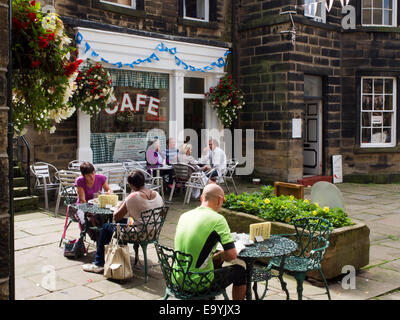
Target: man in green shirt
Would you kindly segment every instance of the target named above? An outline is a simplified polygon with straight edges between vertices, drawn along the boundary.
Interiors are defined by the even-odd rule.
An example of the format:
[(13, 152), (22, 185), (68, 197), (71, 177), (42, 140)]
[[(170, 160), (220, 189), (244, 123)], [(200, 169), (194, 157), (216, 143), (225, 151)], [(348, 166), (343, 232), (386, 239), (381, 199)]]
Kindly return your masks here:
[[(231, 261), (237, 258), (237, 252), (226, 219), (221, 215), (217, 213), (221, 208), (225, 200), (223, 188), (215, 184), (210, 184), (205, 187), (201, 196), (201, 206), (197, 208), (182, 214), (177, 225), (175, 237), (175, 250), (177, 250), (192, 255), (193, 261), (189, 271), (194, 272), (201, 272), (213, 270), (221, 266), (224, 261)], [(217, 269), (210, 276), (211, 286), (221, 287), (225, 288), (233, 283), (232, 296), (233, 300), (241, 300), (245, 299), (246, 285), (245, 269), (239, 265), (231, 265), (233, 266), (224, 267)], [(223, 245), (224, 250), (214, 254), (216, 247), (219, 242)], [(194, 274), (191, 279), (195, 283), (197, 278)], [(179, 275), (176, 275), (177, 280), (179, 281)]]

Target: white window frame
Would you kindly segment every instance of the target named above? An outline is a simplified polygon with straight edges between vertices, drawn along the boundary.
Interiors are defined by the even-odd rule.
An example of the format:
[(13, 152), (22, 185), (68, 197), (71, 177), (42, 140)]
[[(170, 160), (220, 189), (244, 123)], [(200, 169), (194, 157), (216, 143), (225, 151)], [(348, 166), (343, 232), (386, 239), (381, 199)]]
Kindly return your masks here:
[[(396, 147), (396, 120), (397, 98), (397, 79), (394, 77), (389, 77), (375, 76), (377, 77), (369, 76), (361, 77), (360, 92), (361, 97), (360, 100), (360, 148), (375, 148), (392, 147)], [(391, 127), (391, 142), (387, 143), (372, 143), (374, 142), (366, 143), (362, 143), (363, 117), (363, 112), (369, 112), (373, 113), (373, 111), (363, 111), (363, 83), (365, 79), (370, 79), (374, 81), (376, 79), (392, 79), (393, 81), (392, 97), (393, 101), (393, 107), (392, 111), (381, 110), (375, 112), (380, 112), (384, 113), (387, 112), (392, 112)], [(372, 89), (372, 98), (375, 95), (374, 90), (374, 86)], [(383, 91), (382, 95), (384, 95), (384, 87)], [(385, 86), (383, 83), (383, 87)], [(372, 140), (372, 133), (371, 138)], [(374, 99), (371, 100), (374, 101)]]
[[(326, 23), (326, 11), (325, 2), (320, 0), (304, 0), (304, 16), (311, 18), (315, 21), (323, 23)], [(314, 13), (312, 12), (307, 12), (313, 10), (313, 6), (315, 6), (316, 5), (321, 7), (321, 14), (320, 16), (312, 14)], [(315, 12), (317, 12), (317, 8)]]
[[(390, 27), (397, 27), (397, 0), (389, 0), (392, 1), (392, 24), (390, 25), (384, 24), (384, 0), (382, 0), (382, 24), (365, 24), (363, 23), (364, 11), (364, 5), (363, 7), (364, 2), (362, 0), (361, 5), (361, 25), (364, 26), (376, 26), (383, 27), (381, 26)], [(373, 7), (372, 9), (378, 9), (378, 8)], [(372, 10), (371, 14), (373, 15), (373, 10)], [(373, 1), (375, 0), (371, 0)]]
[(196, 2), (201, 1), (205, 2), (204, 3), (204, 10), (205, 10), (204, 14), (205, 18), (204, 19), (198, 18), (188, 17), (186, 14), (186, 0), (183, 0), (183, 18), (185, 19), (192, 20), (196, 21), (209, 22), (209, 0), (196, 0)]
[(100, 0), (101, 3), (104, 3), (117, 6), (127, 8), (136, 10), (136, 0), (131, 0), (131, 5), (129, 6), (130, 5), (125, 5), (109, 1), (104, 0)]

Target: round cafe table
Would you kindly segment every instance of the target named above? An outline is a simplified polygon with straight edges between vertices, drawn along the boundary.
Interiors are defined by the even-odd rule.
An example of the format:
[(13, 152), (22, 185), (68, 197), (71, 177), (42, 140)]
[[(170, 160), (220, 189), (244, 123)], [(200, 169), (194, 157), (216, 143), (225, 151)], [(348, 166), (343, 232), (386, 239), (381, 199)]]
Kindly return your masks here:
[(282, 257), (279, 273), (278, 277), (281, 283), (282, 288), (285, 292), (288, 298), (289, 294), (286, 285), (283, 279), (283, 269), (285, 257), (293, 252), (297, 249), (297, 245), (294, 241), (284, 237), (276, 235), (271, 235), (270, 238), (261, 242), (256, 242), (253, 244), (248, 246), (244, 249), (238, 254), (238, 258), (242, 260), (246, 263), (246, 300), (252, 300), (251, 283), (253, 275), (254, 264), (257, 259), (263, 258)]

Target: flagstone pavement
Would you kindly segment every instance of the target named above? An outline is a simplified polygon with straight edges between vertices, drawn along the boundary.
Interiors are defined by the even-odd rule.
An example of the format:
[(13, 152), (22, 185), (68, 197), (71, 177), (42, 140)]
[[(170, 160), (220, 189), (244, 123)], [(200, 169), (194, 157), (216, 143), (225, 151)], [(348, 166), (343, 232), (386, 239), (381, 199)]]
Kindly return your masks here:
[[(55, 202), (53, 198), (49, 212), (43, 209), (16, 214), (14, 219), (15, 225), (15, 299), (44, 300), (109, 300), (147, 300), (162, 299), (165, 289), (165, 285), (153, 244), (148, 247), (148, 257), (150, 268), (148, 283), (144, 282), (143, 256), (140, 248), (140, 260), (137, 266), (133, 265), (134, 277), (130, 280), (122, 283), (105, 279), (102, 275), (84, 272), (81, 268), (82, 264), (94, 261), (95, 244), (88, 240), (89, 250), (87, 255), (78, 260), (66, 259), (59, 244), (65, 221), (66, 208), (61, 206), (58, 217), (54, 217), (54, 208)], [(344, 289), (340, 278), (328, 282), (333, 300), (400, 300), (400, 184), (357, 184), (343, 183), (336, 186), (341, 190), (345, 200), (345, 209), (354, 222), (364, 222), (370, 229), (370, 263), (356, 274), (356, 289)], [(181, 213), (200, 204), (198, 200), (191, 200), (190, 205), (182, 206), (183, 196), (178, 194), (170, 206), (167, 218), (159, 239), (160, 243), (172, 247), (176, 225)], [(305, 281), (303, 295), (304, 300), (328, 300), (323, 288)], [(281, 291), (279, 282), (274, 279), (269, 282), (266, 300), (284, 300), (287, 296)], [(296, 283), (293, 277), (285, 276), (291, 299), (297, 299)], [(77, 224), (73, 223), (68, 230), (66, 238), (73, 239), (79, 236), (79, 230)], [(259, 187), (246, 183), (240, 183), (239, 191), (253, 192)], [(305, 191), (305, 198), (310, 199), (310, 186)], [(130, 246), (133, 264), (133, 250)], [(231, 291), (228, 287), (228, 295), (231, 296)], [(264, 289), (261, 283), (259, 290)]]

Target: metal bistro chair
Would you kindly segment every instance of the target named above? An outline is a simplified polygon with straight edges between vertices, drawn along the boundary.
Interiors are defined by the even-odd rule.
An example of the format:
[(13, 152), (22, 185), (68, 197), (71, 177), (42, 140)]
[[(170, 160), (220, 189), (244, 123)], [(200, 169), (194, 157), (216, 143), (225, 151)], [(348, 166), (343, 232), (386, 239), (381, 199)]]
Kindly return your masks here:
[(236, 168), (239, 163), (239, 162), (233, 159), (231, 159), (231, 160), (227, 162), (227, 166), (222, 175), (218, 180), (219, 183), (225, 183), (228, 193), (230, 193), (230, 190), (228, 185), (227, 180), (230, 180), (232, 182), (235, 192), (236, 196), (238, 193), (238, 191), (234, 180), (234, 176)]
[(213, 276), (214, 271), (200, 272), (193, 272), (189, 271), (193, 261), (192, 255), (188, 254), (163, 246), (155, 242), (155, 246), (158, 258), (164, 278), (166, 282), (166, 288), (164, 300), (167, 300), (169, 296), (173, 296), (178, 299), (187, 300), (204, 300), (216, 297), (221, 294), (223, 294), (225, 300), (229, 300), (225, 288), (220, 288), (213, 283), (214, 275)]
[(132, 243), (135, 253), (135, 266), (139, 259), (139, 253), (138, 255), (139, 245), (142, 249), (144, 258), (145, 270), (145, 282), (149, 281), (148, 280), (148, 271), (147, 252), (147, 248), (148, 244), (158, 241), (159, 236), (167, 215), (169, 207), (166, 206), (152, 209), (141, 212), (141, 218), (142, 224), (138, 225), (125, 225), (121, 224), (122, 228), (121, 239), (124, 243)]
[(69, 171), (78, 171), (79, 173), (80, 169), (80, 165), (85, 161), (81, 160), (73, 160), (69, 162), (67, 167)]
[(75, 199), (75, 203), (78, 196), (76, 190), (75, 185), (74, 187), (76, 178), (80, 176), (80, 173), (72, 171), (61, 170), (56, 173), (56, 177), (58, 178), (59, 182), (58, 194), (56, 203), (55, 212), (55, 217), (57, 217), (58, 212), (61, 198), (66, 198), (66, 205), (71, 204), (71, 199)]
[[(326, 249), (328, 248), (329, 244), (328, 238), (333, 228), (331, 223), (327, 220), (322, 218), (313, 217), (311, 218), (303, 218), (294, 220), (295, 234), (282, 234), (279, 236), (285, 236), (294, 239), (298, 245), (297, 251), (292, 255), (285, 258), (284, 265), (284, 272), (294, 276), (297, 282), (297, 287), (298, 299), (302, 301), (303, 284), (307, 272), (313, 270), (318, 270), (324, 283), (329, 300), (331, 299), (329, 288), (321, 267), (321, 262)], [(272, 258), (267, 268), (279, 269), (281, 262), (281, 257)], [(288, 295), (286, 299), (290, 299)], [(267, 291), (267, 285), (265, 289)]]
[(125, 199), (127, 191), (126, 190), (127, 178), (127, 174), (126, 170), (122, 167), (120, 168), (111, 169), (102, 173), (107, 177), (107, 182), (110, 188), (113, 192), (115, 194), (122, 194), (122, 200)]
[(173, 185), (170, 194), (169, 200), (171, 203), (175, 189), (177, 186), (177, 184), (179, 184), (183, 187), (189, 180), (193, 172), (195, 172), (195, 168), (188, 164), (178, 163), (174, 164), (172, 164), (172, 165), (174, 172), (174, 176)]
[(125, 166), (125, 170), (127, 170), (127, 176), (133, 170), (137, 170), (143, 173), (143, 174), (145, 178), (145, 182), (146, 188), (157, 191), (162, 195), (162, 192), (161, 192), (163, 185), (162, 181), (162, 177), (155, 177), (150, 174), (146, 171), (138, 167), (133, 168), (128, 171)]
[(48, 209), (48, 190), (55, 190), (59, 188), (59, 182), (56, 176), (58, 169), (54, 166), (48, 163), (44, 162), (37, 162), (29, 166), (32, 173), (36, 177), (35, 184), (35, 190), (44, 190), (45, 204), (45, 209)]
[(188, 204), (189, 204), (193, 188), (194, 189), (198, 189), (203, 190), (208, 183), (210, 182), (213, 171), (214, 173), (217, 169), (216, 167), (205, 174), (204, 172), (193, 172), (190, 177), (187, 183), (186, 184), (186, 191), (183, 205)]

